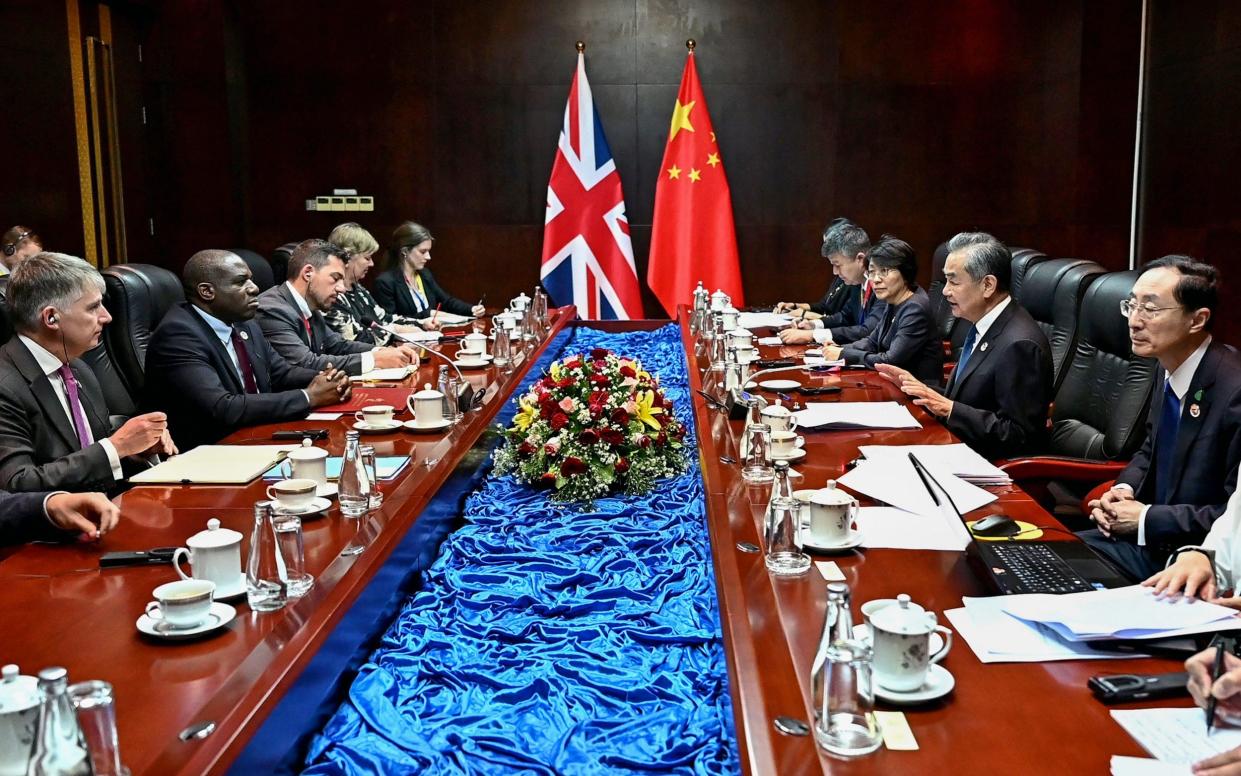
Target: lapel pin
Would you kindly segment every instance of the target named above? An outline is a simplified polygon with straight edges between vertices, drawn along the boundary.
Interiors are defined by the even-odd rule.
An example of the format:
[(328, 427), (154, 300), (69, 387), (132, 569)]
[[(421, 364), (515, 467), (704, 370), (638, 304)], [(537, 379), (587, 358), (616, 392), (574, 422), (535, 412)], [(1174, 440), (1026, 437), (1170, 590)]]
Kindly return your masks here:
[(985, 352), (987, 350), (989, 343), (985, 342), (984, 342), (980, 344), (979, 349), (981, 352)]
[(240, 336), (242, 340), (247, 340), (249, 339), (248, 332), (244, 331), (240, 331)]
[(1189, 413), (1192, 418), (1197, 418), (1200, 416), (1201, 412), (1200, 406), (1196, 403), (1190, 405), (1189, 409)]

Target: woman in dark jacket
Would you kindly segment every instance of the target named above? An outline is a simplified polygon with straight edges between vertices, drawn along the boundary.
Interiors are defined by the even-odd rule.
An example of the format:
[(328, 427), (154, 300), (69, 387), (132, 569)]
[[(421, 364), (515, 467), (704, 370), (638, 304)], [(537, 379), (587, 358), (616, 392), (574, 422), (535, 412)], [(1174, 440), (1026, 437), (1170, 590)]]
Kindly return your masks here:
[(433, 238), (425, 226), (407, 220), (394, 231), (389, 248), (389, 269), (377, 278), (373, 297), (388, 313), (424, 320), (432, 318), (438, 308), (444, 312), (467, 316), (481, 316), (485, 311), (484, 307), (470, 304), (449, 294), (438, 285), (426, 265), (430, 261)]
[(847, 364), (873, 367), (882, 362), (904, 368), (928, 385), (937, 386), (943, 383), (943, 351), (927, 294), (917, 286), (917, 259), (912, 247), (902, 240), (885, 235), (868, 251), (869, 275), (876, 298), (887, 303), (887, 311), (879, 326), (865, 339), (839, 346), (824, 345), (824, 358), (831, 360), (843, 358)]

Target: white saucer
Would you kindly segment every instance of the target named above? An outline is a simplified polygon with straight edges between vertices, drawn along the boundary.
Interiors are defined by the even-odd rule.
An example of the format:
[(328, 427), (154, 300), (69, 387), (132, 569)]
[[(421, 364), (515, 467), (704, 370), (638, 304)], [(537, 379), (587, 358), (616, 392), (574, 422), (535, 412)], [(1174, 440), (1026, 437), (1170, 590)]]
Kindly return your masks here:
[(885, 688), (877, 680), (873, 682), (875, 695), (879, 698), (890, 703), (898, 705), (908, 705), (924, 703), (942, 698), (952, 691), (955, 686), (955, 678), (947, 669), (938, 664), (930, 664), (926, 679), (922, 687), (912, 691), (896, 691)]
[(338, 492), (338, 487), (336, 483), (332, 482), (328, 482), (328, 483), (317, 486), (316, 492), (316, 496), (322, 498), (330, 498), (336, 496)]
[(758, 382), (759, 387), (769, 390), (776, 391), (787, 391), (794, 390), (800, 387), (800, 383), (794, 380), (780, 379), (773, 379)]
[(416, 420), (407, 421), (402, 424), (405, 429), (411, 431), (418, 433), (432, 433), (443, 430), (451, 426), (453, 421), (446, 419), (442, 419), (435, 423), (422, 425), (418, 424)]
[(286, 507), (273, 505), (280, 514), (303, 516), (312, 515), (324, 512), (331, 507), (331, 503), (330, 499), (323, 497), (316, 497), (305, 506), (299, 509), (291, 509)]
[(772, 452), (769, 456), (775, 461), (797, 461), (806, 456), (806, 450), (799, 447), (787, 454), (783, 454), (783, 455)]
[(233, 599), (246, 594), (246, 577), (245, 573), (241, 573), (234, 585), (226, 587), (217, 587), (213, 594), (213, 600), (218, 601)]
[(192, 628), (175, 629), (164, 626), (158, 614), (153, 617), (145, 613), (138, 618), (136, 625), (139, 631), (152, 637), (165, 640), (181, 640), (193, 638), (210, 632), (225, 626), (236, 617), (236, 610), (230, 605), (216, 601), (212, 603), (208, 616), (204, 622)]
[(858, 547), (864, 542), (864, 534), (860, 531), (856, 530), (851, 532), (849, 538), (843, 543), (836, 545), (819, 545), (809, 540), (807, 536), (803, 536), (803, 546), (809, 549), (827, 553), (848, 551)]
[(359, 421), (354, 423), (352, 428), (362, 433), (387, 433), (398, 429), (402, 427), (402, 422), (394, 419), (384, 424), (374, 425)]
[[(944, 646), (944, 641), (942, 636), (937, 632), (933, 632), (929, 635), (928, 648), (929, 654), (933, 655), (939, 652)], [(855, 638), (865, 641), (871, 641), (871, 634), (869, 625), (865, 623), (861, 623), (853, 626), (853, 634)]]

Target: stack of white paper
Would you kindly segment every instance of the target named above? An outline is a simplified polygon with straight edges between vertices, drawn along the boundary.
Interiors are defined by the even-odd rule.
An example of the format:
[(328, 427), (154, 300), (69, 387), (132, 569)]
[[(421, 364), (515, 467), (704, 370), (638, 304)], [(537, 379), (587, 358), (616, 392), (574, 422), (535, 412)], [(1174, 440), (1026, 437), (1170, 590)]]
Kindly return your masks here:
[(903, 403), (891, 401), (870, 402), (807, 403), (806, 408), (793, 414), (797, 418), (799, 428), (808, 429), (920, 429), (920, 425)]
[(411, 343), (436, 342), (440, 340), (442, 336), (441, 332), (437, 331), (425, 331), (421, 330), (413, 332), (404, 332), (400, 333), (392, 331), (388, 329), (384, 329), (396, 339)]
[(408, 365), (403, 367), (380, 369), (375, 369), (368, 372), (353, 376), (350, 379), (355, 382), (380, 381), (399, 381), (404, 379), (413, 371), (413, 367)]
[(789, 315), (769, 312), (741, 312), (738, 317), (738, 327), (751, 330), (762, 327), (782, 328), (787, 326), (793, 321)]
[(1151, 588), (1135, 585), (1129, 587), (1061, 595), (1040, 594), (1005, 596), (1002, 606), (1007, 613), (1023, 621), (1045, 625), (1067, 641), (1083, 641), (1113, 638), (1123, 639), (1152, 638), (1241, 627), (1236, 610), (1187, 597), (1174, 598), (1156, 595)]
[[(1164, 708), (1129, 710), (1112, 710), (1111, 715), (1137, 742), (1161, 763), (1187, 766), (1241, 746), (1241, 728), (1217, 728), (1207, 733), (1204, 709), (1192, 708)], [(1178, 773), (1176, 769), (1165, 768), (1160, 771), (1132, 769), (1142, 767), (1140, 758), (1124, 758), (1135, 762), (1122, 762), (1121, 774)], [(1113, 758), (1113, 772), (1116, 773), (1116, 760), (1122, 758)]]
[(771, 336), (767, 337), (762, 337), (758, 338), (757, 343), (763, 346), (779, 346), (783, 344), (779, 336)]
[(964, 607), (945, 611), (946, 616), (959, 636), (965, 640), (982, 663), (1021, 662), (1044, 662), (1089, 659), (1117, 659), (1134, 657), (1133, 653), (1112, 653), (1093, 650), (1087, 643), (1065, 641), (1046, 626), (1017, 619), (1004, 611), (1005, 596), (983, 598), (963, 598)]
[(939, 445), (863, 445), (858, 450), (867, 460), (890, 456), (908, 457), (911, 452), (938, 477), (939, 472), (947, 472), (966, 481), (982, 486), (1009, 485), (1012, 479), (1004, 471), (988, 461), (964, 443)]
[(950, 518), (944, 515), (922, 515), (888, 507), (863, 507), (858, 510), (857, 521), (858, 527), (864, 536), (863, 546), (869, 548), (962, 551), (969, 545), (970, 538), (961, 521), (954, 515)]
[[(950, 515), (959, 526), (960, 522), (952, 505), (964, 515), (996, 500), (997, 496), (946, 472), (931, 472), (943, 491), (936, 489), (937, 504), (908, 457), (894, 456), (882, 456), (877, 459), (865, 460), (838, 479), (839, 483), (857, 492), (911, 513), (939, 518)], [(951, 496), (952, 504), (945, 503), (943, 497), (944, 490)]]
[(1120, 756), (1112, 756), (1110, 766), (1112, 776), (1194, 776), (1190, 765), (1165, 763), (1155, 759)]

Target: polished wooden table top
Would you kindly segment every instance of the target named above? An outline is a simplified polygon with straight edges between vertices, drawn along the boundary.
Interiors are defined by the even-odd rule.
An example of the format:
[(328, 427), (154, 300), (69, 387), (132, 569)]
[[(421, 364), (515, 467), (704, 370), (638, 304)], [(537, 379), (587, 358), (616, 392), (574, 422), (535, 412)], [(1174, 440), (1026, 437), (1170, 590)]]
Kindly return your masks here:
[[(982, 664), (959, 636), (942, 664), (956, 677), (955, 690), (943, 701), (903, 709), (920, 747), (919, 751), (880, 751), (852, 762), (830, 757), (817, 748), (812, 737), (787, 736), (774, 730), (773, 721), (778, 715), (811, 720), (810, 669), (823, 623), (826, 598), (825, 582), (816, 569), (795, 578), (776, 578), (767, 572), (762, 555), (737, 550), (739, 541), (761, 545), (761, 524), (771, 486), (750, 486), (741, 478), (740, 465), (721, 462), (721, 455), (736, 458), (744, 421), (730, 421), (697, 396), (694, 408), (708, 502), (708, 513), (741, 758), (747, 772), (755, 774), (948, 773), (1107, 773), (1111, 754), (1143, 755), (1141, 748), (1109, 717), (1108, 709), (1093, 698), (1086, 686), (1088, 676), (1106, 673), (1155, 673), (1181, 670), (1179, 662), (1159, 659)], [(963, 552), (866, 549), (833, 556), (813, 554), (815, 560), (835, 560), (852, 589), (855, 623), (861, 602), (907, 593), (949, 625), (942, 611), (960, 607), (962, 596), (994, 594), (968, 565)], [(816, 488), (843, 474), (863, 444), (948, 443), (958, 441), (938, 421), (913, 404), (908, 406), (923, 427), (918, 431), (838, 431), (805, 433), (807, 456), (793, 466), (804, 475), (793, 487)], [(841, 394), (810, 397), (810, 401), (905, 401), (902, 393), (874, 372), (848, 370), (835, 374), (792, 372), (775, 377), (795, 377), (804, 384), (841, 386)], [(998, 501), (969, 515), (973, 518), (998, 511), (1042, 526), (1058, 522), (1016, 486), (997, 488)], [(681, 323), (693, 388), (701, 388), (705, 359), (696, 356), (683, 311)], [(763, 347), (763, 358), (799, 356), (805, 348)], [(1147, 705), (1185, 705), (1188, 701), (1164, 701)], [(879, 700), (877, 709), (898, 709)]]
[[(71, 681), (100, 678), (114, 684), (122, 757), (134, 775), (222, 773), (382, 564), (465, 453), (469, 451), (549, 342), (576, 316), (574, 307), (553, 310), (549, 334), (511, 370), (490, 368), (462, 372), (476, 390), (486, 390), (484, 406), (444, 433), (420, 435), (403, 431), (362, 437), (381, 455), (411, 455), (412, 461), (393, 480), (381, 482), (384, 505), (361, 521), (343, 519), (335, 502), (324, 516), (304, 521), (307, 568), (316, 578), (313, 590), (276, 613), (252, 613), (243, 599), (233, 602), (239, 617), (221, 633), (198, 641), (162, 642), (142, 636), (134, 625), (157, 585), (177, 578), (168, 565), (99, 570), (98, 559), (103, 552), (181, 545), (216, 516), (225, 527), (243, 532), (243, 569), (250, 542), (254, 503), (265, 498), (267, 483), (260, 479), (240, 487), (186, 486), (143, 486), (132, 488), (116, 499), (123, 513), (119, 527), (98, 543), (73, 546), (29, 545), (0, 552), (0, 608), (7, 620), (0, 634), (0, 661), (18, 663), (27, 675), (52, 664), (67, 667)], [(316, 444), (340, 456), (351, 414), (335, 422), (301, 421), (246, 428), (223, 440), (226, 444), (272, 443), (271, 434), (280, 429), (329, 428), (330, 440)], [(204, 740), (180, 741), (177, 735), (189, 726), (208, 720), (216, 723), (216, 731)], [(442, 361), (425, 358), (418, 374), (405, 381), (411, 387), (433, 380)], [(368, 548), (360, 555), (344, 557), (339, 552), (360, 533)], [(455, 344), (444, 344), (443, 353), (455, 354)]]

